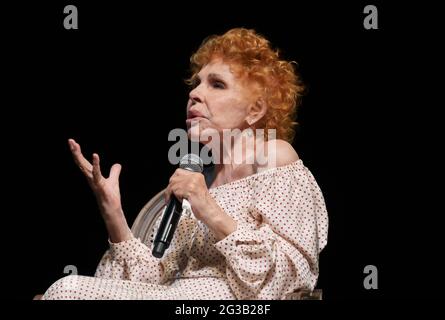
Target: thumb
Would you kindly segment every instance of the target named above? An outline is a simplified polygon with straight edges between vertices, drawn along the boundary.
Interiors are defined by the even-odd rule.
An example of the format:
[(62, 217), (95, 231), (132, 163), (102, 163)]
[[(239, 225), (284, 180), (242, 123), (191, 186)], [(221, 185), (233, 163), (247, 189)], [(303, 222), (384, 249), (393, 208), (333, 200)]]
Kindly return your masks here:
[(119, 164), (115, 164), (111, 167), (110, 171), (110, 175), (109, 178), (115, 181), (118, 181), (119, 179), (120, 174), (122, 166)]
[(167, 187), (164, 192), (164, 197), (165, 203), (168, 203), (170, 199), (171, 195), (171, 193), (168, 187)]

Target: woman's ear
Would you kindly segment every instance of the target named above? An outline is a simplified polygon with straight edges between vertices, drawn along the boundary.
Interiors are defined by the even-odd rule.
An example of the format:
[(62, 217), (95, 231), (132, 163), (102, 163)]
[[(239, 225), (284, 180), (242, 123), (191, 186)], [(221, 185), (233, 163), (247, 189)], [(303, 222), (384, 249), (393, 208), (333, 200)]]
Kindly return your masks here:
[(246, 119), (246, 120), (250, 126), (259, 121), (265, 114), (267, 110), (267, 106), (265, 102), (262, 98), (259, 98), (256, 102), (251, 105), (249, 113)]

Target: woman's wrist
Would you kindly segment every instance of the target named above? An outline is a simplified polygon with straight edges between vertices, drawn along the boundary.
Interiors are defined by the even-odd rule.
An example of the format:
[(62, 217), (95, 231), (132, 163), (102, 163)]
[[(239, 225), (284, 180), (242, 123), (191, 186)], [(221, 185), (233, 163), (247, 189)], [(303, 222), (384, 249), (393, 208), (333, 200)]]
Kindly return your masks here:
[(103, 218), (106, 224), (111, 223), (115, 223), (120, 222), (123, 220), (125, 220), (125, 216), (122, 207), (121, 207), (110, 209), (109, 208), (105, 209), (104, 207), (100, 207), (100, 210)]
[(219, 241), (225, 238), (235, 231), (237, 230), (237, 222), (231, 217), (225, 213), (221, 215), (220, 216), (214, 217), (209, 227), (212, 231), (216, 237), (217, 241)]
[(104, 219), (105, 224), (109, 235), (110, 240), (112, 243), (116, 243), (128, 240), (132, 238), (132, 234), (124, 215), (122, 211), (122, 214), (119, 214), (105, 218)]
[(205, 215), (205, 219), (203, 221), (209, 228), (214, 234), (218, 241), (223, 239), (233, 232), (237, 229), (237, 222), (217, 205), (215, 202), (214, 205), (208, 207)]

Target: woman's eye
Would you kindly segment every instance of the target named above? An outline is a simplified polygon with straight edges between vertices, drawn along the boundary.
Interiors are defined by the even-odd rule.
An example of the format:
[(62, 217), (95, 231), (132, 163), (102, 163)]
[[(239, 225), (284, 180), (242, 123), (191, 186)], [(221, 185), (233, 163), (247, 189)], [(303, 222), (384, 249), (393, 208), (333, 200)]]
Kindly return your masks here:
[(225, 87), (224, 83), (220, 81), (214, 81), (212, 84), (213, 87), (216, 88), (220, 89), (224, 89)]

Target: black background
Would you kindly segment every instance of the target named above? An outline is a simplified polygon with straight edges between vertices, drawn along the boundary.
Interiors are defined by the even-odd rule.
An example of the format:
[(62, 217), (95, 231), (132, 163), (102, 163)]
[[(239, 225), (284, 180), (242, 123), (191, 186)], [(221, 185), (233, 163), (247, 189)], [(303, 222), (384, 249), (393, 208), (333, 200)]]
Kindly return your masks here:
[[(363, 24), (365, 3), (298, 3), (218, 2), (204, 3), (194, 2), (142, 4), (98, 2), (94, 4), (62, 1), (57, 4), (23, 4), (2, 8), (4, 70), (2, 119), (3, 179), (3, 275), (6, 280), (3, 292), (10, 299), (31, 299), (34, 294), (41, 293), (62, 276), (65, 265), (75, 265), (81, 275), (92, 275), (107, 246), (107, 234), (88, 185), (72, 161), (67, 142), (72, 136), (80, 143), (86, 156), (96, 151), (101, 155), (103, 173), (115, 162), (122, 163), (121, 190), (127, 220), (131, 224), (144, 204), (166, 185), (175, 168), (168, 164), (167, 153), (172, 143), (166, 139), (172, 128), (185, 128), (185, 109), (188, 91), (183, 81), (188, 75), (188, 58), (206, 36), (223, 33), (234, 27), (252, 28), (264, 35), (291, 60), (296, 60), (308, 91), (299, 112), (300, 129), (293, 145), (318, 182), (324, 194), (330, 218), (329, 241), (321, 255), (319, 287), (323, 289), (325, 299), (363, 299), (436, 297), (440, 290), (440, 213), (438, 189), (432, 184), (438, 176), (429, 157), (440, 145), (433, 146), (429, 138), (435, 135), (431, 108), (439, 104), (431, 102), (432, 79), (421, 73), (434, 70), (431, 60), (437, 52), (428, 46), (440, 39), (434, 35), (434, 8), (394, 4), (393, 8), (374, 2), (379, 10), (379, 30), (365, 30)], [(79, 11), (79, 30), (65, 30), (63, 9), (66, 4), (76, 4)], [(378, 269), (378, 290), (364, 290), (365, 265), (375, 265)]]

